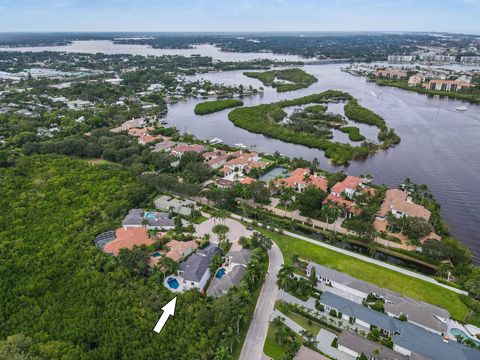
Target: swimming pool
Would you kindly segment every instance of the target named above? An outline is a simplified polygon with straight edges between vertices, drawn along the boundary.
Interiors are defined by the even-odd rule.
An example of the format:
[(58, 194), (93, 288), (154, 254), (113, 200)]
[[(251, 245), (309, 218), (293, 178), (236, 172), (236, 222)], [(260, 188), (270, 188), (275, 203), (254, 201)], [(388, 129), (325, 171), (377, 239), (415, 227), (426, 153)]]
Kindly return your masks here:
[(225, 274), (225, 270), (226, 269), (222, 268), (218, 270), (215, 276), (217, 278), (222, 278)]
[(262, 175), (259, 179), (260, 181), (267, 182), (274, 178), (279, 176), (283, 177), (287, 177), (289, 175), (288, 170), (286, 167), (278, 166), (271, 169)]
[(168, 277), (167, 282), (170, 288), (174, 289), (178, 289), (179, 285), (178, 281), (176, 280), (178, 279), (173, 278), (169, 278)]
[(151, 257), (159, 257), (162, 255), (158, 252), (154, 252), (156, 253), (151, 254)]
[(477, 346), (480, 346), (480, 341), (474, 339), (469, 336), (463, 331), (460, 329), (456, 328), (452, 328), (451, 330), (450, 328), (450, 333), (455, 337), (459, 336), (464, 339), (469, 339), (474, 342)]
[(145, 212), (144, 217), (145, 219), (150, 220), (155, 219), (155, 212), (149, 211), (150, 212)]

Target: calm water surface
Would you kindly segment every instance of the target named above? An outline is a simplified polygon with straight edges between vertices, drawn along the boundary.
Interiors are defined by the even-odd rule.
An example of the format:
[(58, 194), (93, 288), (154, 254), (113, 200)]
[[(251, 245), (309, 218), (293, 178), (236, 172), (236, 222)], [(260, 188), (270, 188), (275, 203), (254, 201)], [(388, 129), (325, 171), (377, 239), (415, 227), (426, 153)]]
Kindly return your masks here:
[[(331, 165), (321, 151), (268, 138), (235, 127), (228, 119), (228, 110), (200, 117), (193, 114), (193, 107), (202, 99), (193, 99), (171, 105), (167, 117), (170, 124), (204, 139), (221, 138), (228, 144), (242, 143), (258, 151), (272, 153), (276, 150), (291, 157), (318, 158), (323, 168), (334, 171), (345, 170), (354, 175), (371, 173), (377, 182), (395, 187), (407, 177), (418, 183), (426, 183), (442, 206), (442, 212), (454, 235), (471, 248), (476, 262), (480, 264), (480, 232), (476, 229), (480, 222), (480, 106), (464, 103), (458, 100), (434, 98), (393, 88), (381, 87), (340, 71), (341, 65), (308, 65), (303, 68), (318, 77), (318, 82), (306, 89), (285, 93), (276, 93), (273, 89), (265, 88), (265, 94), (243, 99), (246, 106), (294, 98), (330, 89), (347, 91), (359, 100), (361, 104), (382, 115), (390, 126), (395, 128), (403, 140), (397, 147), (381, 152), (365, 160), (352, 162), (348, 167), (336, 167)], [(242, 61), (263, 58), (273, 58), (277, 60), (300, 60), (295, 56), (258, 53), (252, 54), (224, 53), (210, 45), (200, 45), (194, 49), (180, 50), (153, 49), (147, 46), (133, 45), (115, 45), (109, 41), (78, 41), (69, 46), (34, 48), (16, 48), (17, 51), (58, 51), (118, 54), (125, 53), (143, 55), (186, 55), (199, 54), (226, 61)], [(223, 84), (263, 86), (258, 80), (245, 77), (241, 71), (195, 75), (188, 79), (206, 79)], [(369, 138), (376, 138), (376, 129), (365, 125), (359, 125), (362, 133)], [(459, 112), (454, 109), (463, 104), (469, 109), (465, 112)], [(340, 106), (331, 105), (330, 110), (336, 112), (342, 111)], [(348, 141), (347, 137), (341, 138), (339, 133), (334, 136), (340, 141)]]
[[(418, 183), (426, 183), (442, 206), (442, 212), (454, 235), (473, 250), (476, 262), (480, 262), (480, 234), (477, 229), (480, 219), (480, 106), (464, 103), (458, 100), (434, 98), (398, 89), (378, 86), (363, 79), (340, 71), (341, 65), (310, 65), (303, 68), (318, 78), (318, 82), (307, 89), (286, 93), (276, 93), (273, 89), (265, 88), (265, 94), (243, 99), (245, 106), (249, 106), (302, 96), (330, 89), (336, 89), (346, 91), (358, 98), (361, 104), (382, 115), (401, 137), (403, 141), (396, 147), (379, 153), (365, 160), (352, 162), (348, 167), (332, 166), (321, 151), (272, 139), (237, 128), (227, 118), (229, 110), (203, 116), (193, 115), (194, 104), (205, 100), (193, 99), (171, 105), (167, 117), (170, 124), (204, 139), (221, 138), (228, 144), (242, 143), (258, 151), (272, 153), (276, 150), (291, 157), (300, 156), (309, 159), (318, 158), (323, 168), (334, 171), (345, 170), (354, 175), (371, 173), (379, 183), (396, 186), (408, 177)], [(192, 76), (190, 79), (207, 79), (218, 83), (251, 85), (255, 87), (263, 86), (258, 80), (244, 77), (241, 70)], [(361, 133), (371, 139), (376, 137), (376, 129), (360, 123)], [(330, 111), (342, 113), (338, 105), (330, 105)], [(456, 108), (464, 104), (469, 111), (459, 113)], [(345, 135), (343, 140), (334, 134), (339, 141), (349, 141)]]

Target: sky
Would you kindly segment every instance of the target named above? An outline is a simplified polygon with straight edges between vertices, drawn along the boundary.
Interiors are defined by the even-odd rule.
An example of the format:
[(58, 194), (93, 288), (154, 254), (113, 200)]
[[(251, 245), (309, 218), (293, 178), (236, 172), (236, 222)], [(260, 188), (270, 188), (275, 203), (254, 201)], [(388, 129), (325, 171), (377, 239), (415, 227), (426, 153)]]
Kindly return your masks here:
[(480, 0), (0, 0), (0, 32), (37, 31), (177, 31), (186, 32), (209, 31), (235, 32), (280, 31), (431, 31), (480, 34)]

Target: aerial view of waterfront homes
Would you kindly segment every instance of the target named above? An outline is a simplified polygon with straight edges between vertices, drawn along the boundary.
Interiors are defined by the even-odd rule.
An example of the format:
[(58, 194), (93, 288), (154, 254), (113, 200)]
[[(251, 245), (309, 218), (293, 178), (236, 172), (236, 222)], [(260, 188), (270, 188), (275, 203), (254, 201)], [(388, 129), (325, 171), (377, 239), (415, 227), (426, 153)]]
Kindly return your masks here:
[[(406, 31), (387, 31), (380, 25), (357, 32), (342, 32), (326, 19), (332, 31), (306, 33), (297, 18), (298, 32), (225, 32), (223, 6), (208, 15), (219, 32), (177, 26), (191, 22), (177, 11), (186, 5), (151, 4), (142, 9), (124, 4), (130, 11), (101, 8), (103, 0), (94, 5), (74, 2), (58, 6), (47, 0), (42, 6), (0, 3), (0, 360), (20, 359), (305, 360), (480, 360), (480, 41), (480, 28), (429, 28), (426, 9), (421, 20), (427, 31), (394, 26), (404, 20), (391, 17), (388, 26)], [(150, 19), (146, 9), (168, 13), (176, 32), (140, 32), (126, 25), (134, 12)], [(319, 2), (304, 8), (287, 0), (259, 5), (252, 22), (269, 7), (269, 15), (296, 14), (303, 19), (327, 9)], [(115, 31), (105, 32), (112, 20), (99, 27), (69, 14), (88, 11), (126, 20)], [(380, 12), (380, 7), (347, 0), (332, 5), (332, 14)], [(450, 0), (468, 13), (480, 13), (477, 3)], [(190, 11), (208, 16), (201, 4), (191, 5)], [(433, 13), (444, 14), (447, 9), (431, 3)], [(17, 25), (11, 20), (19, 10), (25, 17)], [(388, 4), (397, 13), (400, 5)]]

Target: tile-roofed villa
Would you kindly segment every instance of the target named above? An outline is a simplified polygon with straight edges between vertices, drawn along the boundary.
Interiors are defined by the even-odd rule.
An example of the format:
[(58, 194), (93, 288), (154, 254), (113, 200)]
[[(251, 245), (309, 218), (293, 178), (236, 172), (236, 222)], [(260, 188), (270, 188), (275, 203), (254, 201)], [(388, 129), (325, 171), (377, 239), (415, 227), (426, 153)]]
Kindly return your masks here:
[(148, 234), (147, 229), (143, 227), (131, 227), (129, 228), (120, 228), (116, 230), (115, 240), (111, 241), (104, 245), (103, 250), (106, 252), (116, 256), (119, 253), (120, 249), (132, 249), (134, 245), (140, 246), (141, 245), (151, 245), (156, 241), (149, 237)]
[[(297, 168), (286, 178), (277, 180), (276, 182), (277, 186), (283, 184), (287, 187), (292, 188), (299, 192), (303, 191), (307, 186), (311, 185), (321, 189), (326, 192), (328, 188), (328, 181), (327, 179), (316, 174), (311, 174), (310, 170), (305, 168)], [(309, 174), (309, 180), (305, 182), (305, 175)]]
[(174, 147), (171, 151), (172, 155), (174, 155), (178, 157), (180, 157), (186, 152), (198, 152), (200, 153), (206, 150), (205, 146), (198, 144), (192, 144), (190, 145), (180, 145), (176, 147)]
[(428, 221), (432, 213), (424, 207), (420, 205), (414, 203), (409, 199), (408, 194), (404, 191), (397, 189), (390, 189), (386, 191), (385, 198), (382, 204), (378, 215), (382, 217), (386, 217), (389, 212), (398, 217), (405, 216), (420, 217)]
[(256, 179), (249, 177), (244, 177), (240, 182), (240, 183), (246, 185), (251, 184), (257, 181), (256, 180)]
[(362, 185), (362, 179), (354, 176), (348, 175), (343, 181), (339, 182), (336, 183), (331, 189), (331, 193), (337, 196), (341, 196), (343, 192), (344, 193), (348, 196), (346, 197), (352, 198), (356, 191), (358, 186)]
[(345, 208), (348, 212), (352, 212), (354, 208), (354, 202), (347, 200), (340, 196), (331, 193), (323, 200), (323, 204), (327, 204), (330, 202), (336, 204), (337, 206)]
[[(162, 250), (161, 255), (168, 257), (174, 261), (179, 262), (187, 257), (194, 251), (198, 248), (197, 242), (193, 240), (187, 241), (183, 241), (171, 240), (164, 246), (168, 249), (166, 252)], [(150, 266), (155, 266), (159, 261), (161, 257), (159, 256), (154, 257), (152, 256), (149, 261)]]

